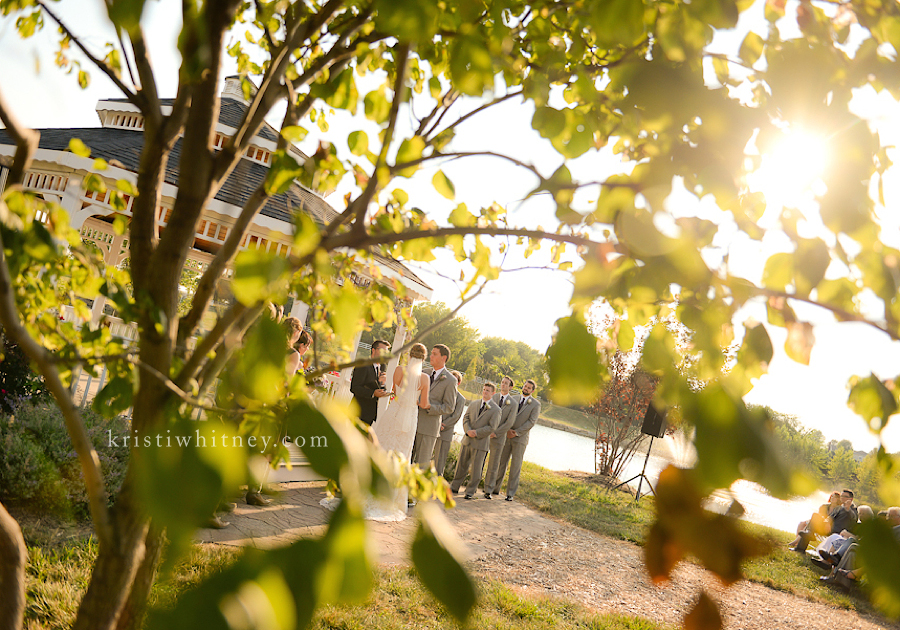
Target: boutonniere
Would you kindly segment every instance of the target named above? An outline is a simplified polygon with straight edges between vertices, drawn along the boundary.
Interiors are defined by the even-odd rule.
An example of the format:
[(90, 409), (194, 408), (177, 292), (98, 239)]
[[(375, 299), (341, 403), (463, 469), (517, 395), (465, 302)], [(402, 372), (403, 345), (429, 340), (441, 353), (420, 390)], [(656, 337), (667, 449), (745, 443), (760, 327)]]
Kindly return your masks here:
[(511, 404), (511, 401), (508, 397), (505, 403), (507, 406)]

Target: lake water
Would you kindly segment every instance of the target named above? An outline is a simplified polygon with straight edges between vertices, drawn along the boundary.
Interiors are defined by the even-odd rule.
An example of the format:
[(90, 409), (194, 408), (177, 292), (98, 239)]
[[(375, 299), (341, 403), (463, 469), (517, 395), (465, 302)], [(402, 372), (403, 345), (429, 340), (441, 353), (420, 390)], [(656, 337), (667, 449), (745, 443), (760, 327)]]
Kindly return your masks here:
[[(749, 521), (793, 533), (799, 522), (805, 520), (827, 500), (827, 493), (817, 492), (811, 496), (785, 501), (771, 497), (760, 485), (742, 480), (737, 482), (727, 491), (720, 491), (713, 495), (707, 507), (712, 510), (724, 512), (735, 498), (745, 509), (744, 518)], [(594, 474), (594, 440), (589, 438), (541, 426), (535, 426), (531, 431), (531, 435), (525, 455), (526, 460), (555, 471), (570, 470)], [(688, 465), (690, 456), (687, 447), (671, 436), (666, 436), (665, 441), (677, 464)], [(655, 487), (660, 471), (671, 462), (660, 457), (652, 456), (647, 461), (646, 476)], [(621, 478), (626, 479), (639, 475), (644, 464), (644, 455), (636, 455), (630, 462)], [(647, 484), (645, 480), (641, 492), (648, 493)], [(636, 488), (639, 480), (635, 480), (631, 485)]]

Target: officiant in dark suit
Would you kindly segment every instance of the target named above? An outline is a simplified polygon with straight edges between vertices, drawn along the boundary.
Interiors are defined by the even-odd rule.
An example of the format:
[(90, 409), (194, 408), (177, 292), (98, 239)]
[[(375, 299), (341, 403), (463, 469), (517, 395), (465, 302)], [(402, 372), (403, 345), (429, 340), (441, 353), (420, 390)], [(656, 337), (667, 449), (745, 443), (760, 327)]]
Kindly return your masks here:
[(355, 367), (352, 372), (350, 390), (360, 409), (360, 420), (368, 425), (372, 425), (376, 419), (379, 399), (390, 394), (384, 387), (386, 375), (384, 367), (377, 360), (381, 355), (390, 349), (390, 344), (383, 340), (377, 340), (372, 343), (371, 357), (377, 361), (373, 364)]

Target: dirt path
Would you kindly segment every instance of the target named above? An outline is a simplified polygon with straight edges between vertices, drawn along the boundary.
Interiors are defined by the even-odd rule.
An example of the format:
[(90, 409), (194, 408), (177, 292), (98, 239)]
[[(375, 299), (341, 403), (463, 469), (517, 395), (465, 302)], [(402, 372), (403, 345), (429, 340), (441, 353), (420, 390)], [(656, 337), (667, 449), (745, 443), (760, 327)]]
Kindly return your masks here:
[[(802, 629), (821, 630), (866, 630), (880, 628), (900, 629), (900, 625), (812, 602), (745, 581), (726, 589), (699, 567), (683, 562), (676, 570), (674, 583), (662, 588), (651, 584), (643, 567), (641, 548), (631, 543), (615, 540), (546, 517), (518, 502), (482, 499), (480, 493), (475, 501), (458, 500), (456, 508), (444, 512), (464, 544), (473, 572), (484, 577), (497, 579), (525, 593), (558, 595), (601, 611), (634, 614), (660, 623), (679, 624), (703, 588), (721, 604), (726, 628), (736, 630)], [(282, 483), (282, 494), (273, 505), (263, 508), (250, 507), (239, 501), (237, 512), (224, 517), (233, 524), (224, 530), (201, 530), (197, 542), (268, 547), (283, 545), (302, 537), (321, 535), (330, 513), (319, 505), (324, 486), (321, 482)], [(414, 517), (400, 523), (370, 523), (382, 564), (407, 564), (407, 549), (416, 523)]]

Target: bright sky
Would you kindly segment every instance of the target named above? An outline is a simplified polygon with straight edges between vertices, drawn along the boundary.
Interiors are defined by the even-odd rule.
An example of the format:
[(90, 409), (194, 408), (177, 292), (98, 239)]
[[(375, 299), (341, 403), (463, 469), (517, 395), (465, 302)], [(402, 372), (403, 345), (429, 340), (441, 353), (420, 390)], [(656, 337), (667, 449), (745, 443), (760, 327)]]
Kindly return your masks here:
[[(827, 439), (850, 439), (857, 449), (869, 450), (877, 444), (861, 420), (846, 408), (847, 379), (854, 374), (865, 376), (872, 372), (886, 379), (900, 373), (900, 345), (864, 325), (836, 324), (828, 314), (808, 313), (815, 325), (816, 344), (809, 367), (792, 362), (783, 352), (784, 330), (768, 325), (777, 352), (769, 370), (745, 400), (798, 416), (806, 425), (821, 430)], [(0, 67), (4, 68), (0, 89), (23, 123), (39, 128), (97, 126), (99, 122), (95, 110), (97, 100), (120, 96), (110, 82), (93, 70), (90, 89), (78, 90), (74, 76), (65, 76), (53, 64), (53, 27), (29, 41), (21, 42), (9, 18), (0, 22)], [(541, 268), (547, 267), (549, 245), (526, 261), (513, 245), (502, 264), (509, 271), (460, 312), (485, 336), (497, 336), (524, 341), (543, 352), (549, 345), (557, 318), (567, 315), (571, 286), (569, 274)], [(554, 228), (553, 207), (547, 199), (536, 198), (522, 202), (535, 183), (531, 175), (501, 160), (477, 158), (442, 166), (457, 188), (457, 199), (450, 202), (426, 187), (398, 185), (410, 194), (411, 205), (423, 208), (440, 221), (461, 201), (474, 211), (494, 200), (509, 210), (509, 223)], [(544, 174), (551, 174), (561, 161), (530, 126), (531, 108), (511, 101), (459, 128), (456, 145), (471, 150), (500, 150), (539, 167)], [(147, 3), (147, 31), (151, 33), (151, 51), (163, 97), (175, 95), (178, 59), (174, 46), (178, 9), (171, 0)], [(104, 22), (101, 2), (79, 2), (73, 15), (73, 4), (54, 5), (96, 52), (110, 36), (99, 29)], [(454, 307), (460, 302), (455, 281), (461, 272), (454, 260), (441, 254), (434, 264), (416, 268), (435, 291), (434, 298)], [(889, 100), (870, 96), (860, 102), (896, 144), (900, 131), (889, 122), (897, 118), (897, 105)], [(591, 172), (592, 179), (620, 168), (612, 155), (593, 152), (572, 164), (573, 174)], [(334, 120), (327, 139), (339, 144), (348, 131), (374, 128), (361, 117)], [(778, 249), (777, 243), (767, 243), (763, 249), (746, 251), (748, 278), (759, 272), (766, 257)], [(900, 418), (886, 428), (886, 445), (890, 451), (900, 451)], [(896, 199), (896, 177), (886, 182), (887, 194)], [(328, 199), (340, 208), (343, 188)], [(429, 182), (433, 168), (420, 179)], [(313, 133), (306, 143), (313, 144), (317, 138)], [(753, 315), (764, 322), (764, 311)]]

